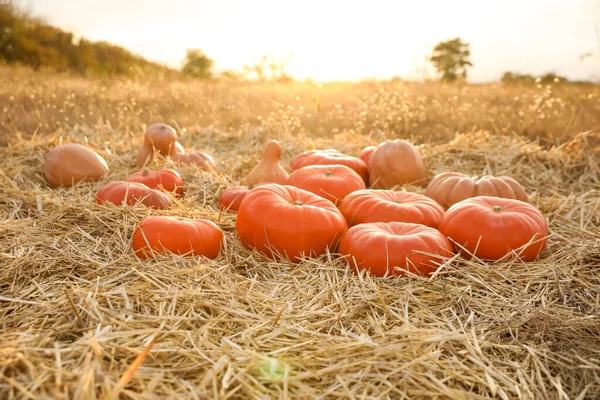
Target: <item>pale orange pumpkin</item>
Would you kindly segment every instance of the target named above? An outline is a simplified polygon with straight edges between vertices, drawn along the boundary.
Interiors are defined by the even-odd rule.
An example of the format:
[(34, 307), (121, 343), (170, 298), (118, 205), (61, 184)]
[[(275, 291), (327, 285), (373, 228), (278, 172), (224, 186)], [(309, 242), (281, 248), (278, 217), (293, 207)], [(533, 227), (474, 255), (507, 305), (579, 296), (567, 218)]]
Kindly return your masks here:
[(144, 145), (154, 149), (160, 154), (166, 157), (169, 153), (177, 140), (177, 135), (175, 129), (168, 125), (163, 123), (156, 123), (148, 126), (144, 136)]
[(289, 178), (289, 174), (283, 168), (280, 163), (282, 151), (280, 143), (275, 140), (271, 140), (265, 147), (263, 153), (262, 158), (253, 168), (247, 176), (244, 182), (244, 184), (248, 186), (260, 183), (271, 183), (286, 184)]
[(104, 159), (92, 149), (76, 143), (68, 143), (56, 147), (50, 150), (45, 157), (44, 166), (44, 174), (47, 181), (51, 187), (55, 188), (60, 186), (65, 187), (69, 187), (81, 182), (90, 182), (97, 181), (103, 176), (108, 173), (109, 168)]
[(170, 156), (176, 164), (192, 165), (197, 167), (203, 170), (210, 171), (214, 171), (216, 167), (216, 164), (213, 158), (210, 154), (203, 152), (196, 152), (192, 153), (185, 153), (181, 154), (175, 153)]
[(406, 140), (386, 140), (377, 146), (371, 155), (368, 168), (369, 172), (369, 180), (373, 189), (391, 189), (396, 186), (405, 184), (424, 185), (425, 181), (427, 177), (426, 170), (422, 157), (414, 145)]
[(490, 175), (486, 175), (479, 178), (470, 176), (457, 172), (445, 172), (437, 175), (433, 178), (427, 187), (425, 195), (434, 200), (446, 209), (459, 202), (468, 198), (483, 196), (491, 196), (510, 199), (514, 199), (526, 202), (528, 198), (527, 194), (522, 186), (513, 178), (506, 176), (495, 177)]

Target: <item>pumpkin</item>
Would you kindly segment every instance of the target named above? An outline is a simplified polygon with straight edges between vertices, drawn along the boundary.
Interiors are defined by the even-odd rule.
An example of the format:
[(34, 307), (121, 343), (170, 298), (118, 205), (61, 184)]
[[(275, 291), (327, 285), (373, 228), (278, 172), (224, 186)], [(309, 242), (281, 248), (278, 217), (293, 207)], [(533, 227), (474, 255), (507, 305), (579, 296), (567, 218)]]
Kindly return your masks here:
[(396, 185), (410, 184), (423, 185), (427, 177), (425, 166), (421, 156), (417, 149), (409, 142), (405, 140), (386, 140), (377, 146), (371, 155), (369, 165), (369, 175), (372, 188), (377, 189), (391, 189)]
[(354, 170), (363, 180), (366, 184), (368, 181), (368, 174), (367, 167), (364, 161), (359, 158), (350, 156), (343, 154), (336, 150), (330, 149), (325, 150), (314, 150), (306, 151), (295, 156), (290, 163), (290, 167), (294, 170), (310, 165), (331, 165), (335, 164), (340, 165), (344, 165)]
[(357, 190), (366, 189), (365, 183), (361, 177), (352, 169), (343, 165), (309, 165), (296, 170), (291, 175), (288, 184), (311, 192), (333, 202), (338, 206), (347, 195)]
[(441, 262), (441, 257), (450, 257), (454, 252), (451, 244), (445, 236), (436, 229), (419, 224), (399, 222), (376, 222), (356, 225), (347, 230), (341, 238), (338, 251), (355, 270), (366, 270), (378, 277), (397, 277), (405, 275), (405, 270), (418, 275), (429, 275), (436, 270)]
[(252, 169), (247, 176), (244, 182), (247, 185), (253, 185), (264, 182), (282, 184), (286, 184), (289, 178), (288, 173), (283, 168), (280, 163), (282, 149), (280, 144), (277, 140), (273, 140), (268, 142), (263, 151), (262, 158)]
[(44, 163), (44, 175), (49, 185), (53, 188), (60, 187), (70, 187), (80, 182), (90, 182), (97, 181), (109, 171), (108, 165), (102, 157), (92, 149), (76, 143), (69, 143), (52, 148), (46, 155)]
[(177, 139), (176, 131), (169, 125), (161, 123), (156, 123), (148, 126), (144, 136), (144, 145), (150, 149), (154, 148), (156, 152), (165, 157), (169, 155)]
[(213, 158), (210, 154), (203, 152), (193, 152), (195, 153), (173, 154), (171, 157), (176, 164), (191, 165), (195, 166), (202, 170), (209, 171), (214, 171), (216, 168), (216, 164)]
[(136, 157), (136, 166), (141, 167), (152, 164), (156, 158), (154, 149), (150, 146), (143, 144), (138, 150)]
[(311, 256), (320, 256), (329, 250), (334, 251), (341, 236), (347, 228), (346, 220), (333, 203), (310, 192), (291, 186), (286, 186), (272, 183), (255, 187), (245, 196), (239, 208), (236, 221), (236, 231), (243, 245), (248, 248), (255, 249), (274, 259), (278, 257), (284, 257), (294, 262), (298, 262), (302, 257)]
[(231, 186), (233, 187), (226, 188), (220, 195), (218, 199), (219, 209), (233, 212), (238, 210), (241, 203), (247, 194), (251, 189), (247, 186)]
[(548, 228), (547, 221), (539, 210), (528, 203), (522, 201), (489, 196), (480, 196), (467, 199), (453, 205), (446, 211), (438, 229), (456, 244), (457, 250), (467, 257), (472, 255), (485, 260), (498, 260), (513, 252), (524, 261), (534, 261), (547, 244)]
[(137, 256), (142, 259), (147, 259), (156, 254), (166, 254), (170, 253), (193, 256), (203, 256), (213, 259), (217, 257), (226, 243), (224, 234), (214, 222), (203, 219), (196, 219), (178, 218), (167, 216), (149, 216), (144, 218), (133, 234), (133, 248)]
[(365, 163), (368, 167), (370, 160), (371, 156), (373, 152), (376, 148), (376, 146), (367, 146), (360, 152), (358, 157), (365, 162)]
[(517, 181), (510, 177), (506, 176), (501, 176), (497, 177), (486, 175), (480, 178), (468, 176), (464, 174), (456, 172), (445, 172), (437, 175), (433, 178), (426, 188), (425, 195), (433, 199), (446, 209), (453, 205), (465, 199), (480, 196), (493, 196), (527, 201), (528, 197), (524, 189)]
[(425, 196), (415, 193), (386, 190), (359, 190), (348, 195), (341, 203), (340, 210), (350, 226), (366, 223), (377, 222), (407, 222), (421, 224), (437, 229), (445, 210), (433, 200)]
[(150, 188), (164, 190), (173, 193), (178, 196), (183, 195), (183, 180), (177, 171), (170, 169), (166, 169), (151, 171), (147, 169), (143, 169), (142, 171), (134, 173), (124, 181), (142, 183)]
[(166, 193), (152, 189), (141, 183), (121, 181), (115, 181), (109, 183), (104, 186), (97, 192), (96, 199), (96, 204), (103, 204), (107, 202), (117, 205), (121, 205), (124, 203), (130, 206), (134, 206), (138, 204), (142, 204), (154, 209), (161, 209), (168, 208), (171, 204), (171, 199)]

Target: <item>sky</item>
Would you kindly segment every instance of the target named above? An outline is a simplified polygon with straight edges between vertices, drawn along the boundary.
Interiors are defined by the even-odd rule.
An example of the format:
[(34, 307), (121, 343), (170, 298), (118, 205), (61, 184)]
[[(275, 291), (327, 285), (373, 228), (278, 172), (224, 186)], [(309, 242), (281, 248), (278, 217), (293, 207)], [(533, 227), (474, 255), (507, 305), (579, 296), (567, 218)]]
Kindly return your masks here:
[[(426, 56), (438, 41), (459, 37), (470, 43), (472, 67), (469, 71), (469, 80), (473, 82), (497, 81), (505, 70), (537, 75), (552, 71), (571, 79), (600, 81), (600, 0), (421, 0), (89, 0), (16, 0), (36, 16), (44, 18), (48, 22), (92, 40), (106, 40), (120, 45), (151, 60), (175, 67), (181, 67), (187, 48), (200, 48), (215, 61), (215, 70), (241, 70), (244, 64), (252, 64), (264, 54), (282, 59), (292, 55), (286, 72), (299, 79), (311, 78), (318, 81), (400, 77), (419, 80), (427, 67)], [(595, 56), (580, 60), (582, 54), (593, 52)]]

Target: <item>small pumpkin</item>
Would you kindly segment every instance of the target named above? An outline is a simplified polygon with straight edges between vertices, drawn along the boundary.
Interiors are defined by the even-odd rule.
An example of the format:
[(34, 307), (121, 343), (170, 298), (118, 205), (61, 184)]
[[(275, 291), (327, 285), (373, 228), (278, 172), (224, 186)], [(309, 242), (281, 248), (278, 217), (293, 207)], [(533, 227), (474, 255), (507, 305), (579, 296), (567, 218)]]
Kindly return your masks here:
[(369, 175), (372, 188), (377, 189), (391, 189), (396, 186), (406, 184), (424, 185), (427, 177), (425, 166), (422, 158), (416, 147), (411, 143), (405, 140), (386, 140), (377, 146), (371, 155), (369, 165)]
[(141, 183), (152, 189), (158, 189), (173, 193), (180, 197), (183, 193), (183, 180), (177, 171), (170, 169), (164, 169), (153, 171), (146, 169), (144, 169), (131, 175), (124, 181)]
[(338, 251), (355, 270), (366, 270), (378, 277), (399, 277), (405, 275), (405, 270), (418, 275), (431, 275), (439, 266), (443, 257), (450, 257), (454, 252), (451, 244), (445, 236), (436, 229), (419, 224), (396, 222), (378, 222), (376, 223), (366, 223), (353, 226), (342, 236)]
[(437, 228), (444, 214), (444, 209), (432, 199), (416, 193), (385, 190), (359, 190), (348, 195), (341, 203), (340, 210), (350, 226), (366, 223), (377, 222), (406, 222), (422, 224), (430, 227)]
[(142, 259), (147, 259), (156, 254), (164, 255), (169, 253), (192, 256), (203, 256), (213, 259), (217, 257), (226, 243), (225, 237), (222, 231), (214, 222), (203, 219), (196, 219), (178, 218), (167, 216), (149, 216), (144, 218), (133, 234), (133, 248), (137, 256)]
[(538, 209), (528, 203), (522, 201), (489, 196), (479, 196), (464, 200), (451, 206), (444, 215), (439, 227), (440, 231), (456, 243), (457, 250), (469, 258), (471, 254), (481, 259), (488, 260), (498, 260), (511, 253), (516, 253), (523, 261), (531, 261), (536, 259), (546, 246), (549, 231), (546, 219)]
[(336, 150), (332, 149), (328, 149), (326, 150), (314, 150), (306, 151), (295, 156), (290, 163), (291, 168), (294, 170), (310, 165), (344, 165), (354, 170), (363, 180), (366, 184), (369, 178), (368, 175), (367, 167), (364, 161), (359, 158), (350, 156), (343, 154)]
[(303, 257), (318, 256), (325, 254), (326, 250), (334, 251), (342, 234), (347, 230), (346, 220), (336, 207), (329, 201), (310, 192), (291, 186), (286, 186), (272, 183), (255, 187), (246, 195), (239, 208), (236, 221), (236, 231), (241, 241), (245, 247), (255, 249), (274, 259), (281, 256), (297, 263)]
[(426, 188), (425, 195), (433, 199), (446, 209), (459, 202), (468, 198), (479, 196), (493, 196), (518, 200), (526, 202), (528, 198), (527, 194), (522, 186), (513, 178), (506, 176), (502, 176), (496, 177), (488, 175), (482, 176), (481, 178), (473, 177), (457, 172), (445, 172), (437, 175), (433, 178)]
[(219, 209), (234, 212), (238, 211), (240, 204), (247, 194), (251, 189), (247, 186), (233, 186), (225, 189), (220, 195), (218, 201)]
[(328, 200), (339, 206), (343, 199), (349, 194), (358, 190), (366, 189), (365, 183), (361, 177), (352, 169), (344, 165), (309, 165), (296, 170), (291, 175), (288, 184), (311, 192)]
[(282, 151), (280, 143), (276, 140), (272, 140), (266, 144), (263, 153), (262, 158), (252, 169), (247, 176), (244, 182), (247, 185), (253, 185), (264, 182), (271, 183), (286, 184), (289, 178), (288, 174), (283, 168), (280, 163)]
[(174, 154), (170, 156), (176, 164), (190, 165), (195, 166), (202, 170), (209, 171), (214, 171), (216, 168), (216, 164), (213, 157), (209, 154), (204, 152), (193, 152), (195, 153)]
[(163, 123), (156, 123), (148, 126), (144, 136), (144, 145), (150, 148), (154, 148), (156, 152), (165, 157), (169, 155), (177, 139), (177, 135), (175, 129), (168, 125)]
[(168, 208), (171, 204), (171, 198), (165, 193), (161, 191), (152, 189), (141, 183), (121, 181), (114, 181), (105, 185), (97, 192), (96, 199), (96, 204), (103, 204), (107, 202), (119, 205), (125, 204), (130, 206), (134, 206), (138, 204), (142, 204), (153, 209), (161, 209)]
[(70, 187), (80, 182), (93, 182), (98, 180), (108, 173), (109, 169), (107, 164), (103, 158), (93, 150), (80, 144), (72, 143), (66, 143), (53, 148), (46, 155), (44, 163), (44, 175), (51, 188), (61, 187)]
[(376, 146), (367, 146), (360, 152), (358, 157), (362, 160), (364, 161), (367, 166), (369, 165), (371, 156), (373, 152), (376, 148)]

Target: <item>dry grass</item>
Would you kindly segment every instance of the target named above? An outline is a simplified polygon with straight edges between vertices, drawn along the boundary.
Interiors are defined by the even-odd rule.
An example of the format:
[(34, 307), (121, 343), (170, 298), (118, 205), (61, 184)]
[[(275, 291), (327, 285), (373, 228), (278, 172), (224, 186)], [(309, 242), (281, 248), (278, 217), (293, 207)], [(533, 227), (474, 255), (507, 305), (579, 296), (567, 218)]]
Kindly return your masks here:
[[(0, 398), (113, 398), (120, 391), (121, 398), (276, 398), (299, 399), (322, 398), (410, 398), (591, 399), (600, 397), (600, 157), (593, 132), (568, 142), (577, 132), (600, 127), (600, 90), (596, 87), (535, 88), (463, 87), (393, 83), (317, 86), (303, 85), (284, 86), (181, 82), (101, 82), (49, 75), (41, 77), (23, 71), (1, 70), (0, 103), (5, 109), (1, 125), (9, 145), (0, 149)], [(519, 179), (530, 194), (530, 199), (549, 219), (552, 237), (540, 261), (525, 264), (517, 261), (491, 264), (458, 258), (448, 261), (433, 279), (382, 280), (352, 274), (332, 255), (295, 266), (266, 260), (242, 248), (235, 239), (235, 216), (217, 213), (216, 199), (223, 186), (239, 182), (258, 157), (264, 141), (274, 137), (285, 144), (284, 164), (297, 152), (312, 147), (335, 147), (352, 154), (386, 136), (419, 139), (430, 173), (452, 170), (475, 174), (507, 174)], [(225, 230), (230, 249), (215, 261), (174, 256), (141, 263), (129, 250), (131, 233), (147, 209), (97, 206), (93, 201), (96, 190), (108, 180), (122, 178), (134, 171), (134, 156), (145, 124), (161, 120), (179, 126), (184, 146), (213, 152), (220, 166), (214, 176), (191, 168), (179, 168), (187, 184), (185, 199), (174, 208), (154, 213), (210, 218)], [(40, 173), (45, 152), (61, 139), (67, 141), (88, 142), (106, 157), (112, 172), (100, 183), (51, 191)], [(549, 146), (552, 141), (567, 142), (563, 147)], [(530, 140), (540, 134), (544, 141)]]

